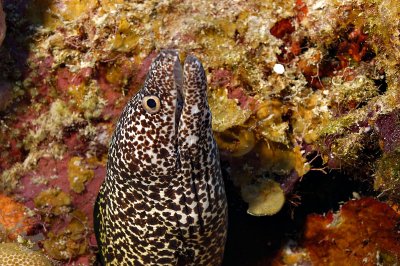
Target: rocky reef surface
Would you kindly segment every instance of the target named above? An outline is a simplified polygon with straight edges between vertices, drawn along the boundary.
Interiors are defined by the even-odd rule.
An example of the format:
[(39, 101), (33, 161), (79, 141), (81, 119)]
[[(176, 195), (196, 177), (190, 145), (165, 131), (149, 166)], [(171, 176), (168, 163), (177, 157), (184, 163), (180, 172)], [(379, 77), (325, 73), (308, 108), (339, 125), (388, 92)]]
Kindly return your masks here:
[[(230, 223), (225, 265), (279, 265), (322, 264), (349, 258), (355, 264), (388, 265), (400, 263), (400, 239), (398, 229), (400, 194), (400, 127), (399, 94), (400, 0), (352, 0), (334, 1), (312, 0), (272, 1), (210, 1), (36, 0), (3, 0), (5, 15), (0, 11), (0, 41), (6, 36), (0, 48), (0, 201), (0, 238), (2, 242), (13, 242), (41, 252), (53, 263), (68, 265), (93, 265), (96, 246), (92, 226), (92, 208), (100, 185), (104, 178), (108, 145), (115, 124), (124, 105), (140, 88), (152, 60), (162, 48), (178, 49), (181, 55), (194, 54), (203, 62), (209, 83), (208, 95), (213, 117), (213, 127), (220, 151), (229, 199)], [(7, 34), (2, 33), (4, 16), (7, 24)], [(360, 223), (366, 227), (359, 230)]]
[(2, 1), (0, 1), (0, 47), (5, 37), (6, 28), (5, 19), (5, 14), (2, 7)]

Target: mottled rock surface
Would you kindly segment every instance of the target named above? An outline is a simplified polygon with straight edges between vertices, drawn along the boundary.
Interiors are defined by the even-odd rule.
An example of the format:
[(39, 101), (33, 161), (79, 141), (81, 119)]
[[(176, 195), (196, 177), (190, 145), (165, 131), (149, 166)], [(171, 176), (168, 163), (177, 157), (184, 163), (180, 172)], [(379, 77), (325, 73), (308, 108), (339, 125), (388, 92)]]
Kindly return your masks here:
[(2, 1), (0, 1), (0, 45), (1, 45), (4, 39), (6, 30), (5, 19), (5, 14), (2, 7)]

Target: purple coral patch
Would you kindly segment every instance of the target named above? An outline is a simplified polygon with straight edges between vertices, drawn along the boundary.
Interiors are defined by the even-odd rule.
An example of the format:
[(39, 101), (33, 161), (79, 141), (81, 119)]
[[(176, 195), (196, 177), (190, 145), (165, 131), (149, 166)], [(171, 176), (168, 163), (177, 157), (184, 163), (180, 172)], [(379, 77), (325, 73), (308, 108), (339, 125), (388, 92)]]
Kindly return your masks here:
[(381, 148), (386, 152), (391, 152), (395, 150), (400, 144), (400, 110), (395, 110), (394, 112), (380, 116), (377, 120), (375, 124), (381, 141)]

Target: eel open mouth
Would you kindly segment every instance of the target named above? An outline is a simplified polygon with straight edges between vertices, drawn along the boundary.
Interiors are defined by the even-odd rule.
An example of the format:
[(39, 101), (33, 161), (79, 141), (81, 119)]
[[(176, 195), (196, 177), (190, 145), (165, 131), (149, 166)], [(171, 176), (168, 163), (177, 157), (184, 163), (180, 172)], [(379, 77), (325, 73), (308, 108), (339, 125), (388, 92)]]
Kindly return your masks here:
[[(175, 50), (163, 50), (155, 61), (162, 63), (157, 65), (163, 70), (162, 77), (167, 85), (169, 83), (169, 92), (165, 91), (162, 93), (169, 95), (171, 103), (174, 109), (174, 118), (175, 136), (180, 135), (179, 130), (191, 128), (192, 130), (201, 128), (200, 124), (208, 121), (203, 121), (205, 116), (199, 116), (200, 113), (204, 113), (204, 110), (208, 110), (206, 91), (206, 78), (203, 67), (199, 60), (194, 55), (188, 55), (182, 65), (178, 52)], [(170, 84), (172, 80), (174, 84)]]
[(178, 133), (179, 124), (180, 120), (182, 111), (184, 104), (184, 97), (183, 86), (184, 76), (183, 69), (182, 65), (180, 61), (178, 52), (175, 50), (163, 50), (162, 53), (164, 55), (171, 55), (174, 59), (173, 73), (172, 74), (174, 82), (175, 89), (177, 93), (176, 96), (175, 120), (175, 130), (176, 136)]

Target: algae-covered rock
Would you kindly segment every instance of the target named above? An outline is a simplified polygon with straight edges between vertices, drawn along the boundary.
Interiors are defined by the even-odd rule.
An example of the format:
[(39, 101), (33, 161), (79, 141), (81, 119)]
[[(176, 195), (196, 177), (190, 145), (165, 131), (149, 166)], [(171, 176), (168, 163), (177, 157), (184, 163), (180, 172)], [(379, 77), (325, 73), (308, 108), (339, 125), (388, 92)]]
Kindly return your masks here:
[(11, 239), (15, 239), (19, 235), (24, 234), (28, 234), (33, 228), (37, 221), (33, 217), (29, 215), (29, 209), (21, 203), (17, 202), (12, 198), (2, 194), (0, 194), (0, 235), (5, 237), (0, 237), (1, 242), (1, 238), (5, 238), (2, 240)]
[(374, 184), (374, 188), (377, 190), (383, 191), (383, 194), (389, 196), (393, 200), (400, 202), (400, 197), (399, 193), (400, 189), (400, 149), (394, 150), (396, 151), (385, 153), (377, 162)]
[(88, 242), (86, 237), (88, 228), (87, 218), (81, 211), (76, 211), (70, 214), (72, 218), (67, 226), (58, 232), (52, 231), (48, 234), (48, 238), (44, 242), (44, 248), (49, 256), (55, 259), (62, 260), (66, 260), (75, 258), (78, 256), (86, 253), (88, 248)]
[(337, 109), (340, 111), (344, 111), (358, 106), (364, 104), (374, 97), (379, 95), (379, 88), (374, 84), (373, 80), (369, 79), (368, 77), (359, 75), (350, 81), (346, 81), (341, 77), (336, 77), (332, 79), (332, 88), (334, 92), (332, 96), (332, 104), (335, 104)]
[(82, 120), (77, 113), (71, 111), (66, 103), (60, 100), (55, 100), (51, 105), (48, 113), (41, 115), (38, 119), (34, 121), (35, 130), (31, 130), (28, 135), (24, 140), (24, 144), (27, 149), (31, 150), (35, 150), (40, 143), (45, 140), (55, 139), (60, 140), (63, 138), (63, 129), (67, 127), (71, 126), (82, 121)]
[(358, 200), (351, 200), (344, 204), (338, 212), (334, 214), (331, 212), (325, 215), (319, 215), (313, 214), (308, 216), (304, 226), (305, 230), (303, 238), (303, 245), (307, 250), (313, 265), (335, 265), (340, 261), (346, 261), (346, 265), (398, 265), (400, 261), (399, 255), (400, 247), (398, 224), (400, 216), (391, 207), (384, 203), (371, 198), (363, 198)]
[(225, 130), (237, 125), (241, 125), (250, 117), (251, 113), (249, 110), (245, 110), (240, 107), (235, 99), (229, 99), (227, 91), (224, 89), (217, 89), (219, 90), (212, 91), (208, 99), (209, 104), (211, 112), (213, 116), (212, 125), (214, 131), (221, 132), (225, 131)]
[(230, 156), (238, 157), (242, 156), (250, 152), (254, 148), (256, 141), (255, 135), (252, 131), (245, 128), (234, 128), (230, 130), (226, 130), (223, 132), (218, 132), (214, 135), (219, 148), (225, 152), (228, 152)]
[(68, 178), (70, 185), (71, 188), (74, 192), (79, 193), (83, 192), (85, 188), (85, 183), (91, 180), (94, 176), (94, 171), (88, 163), (87, 161), (82, 158), (78, 157), (75, 157), (71, 158), (68, 164)]
[(40, 252), (31, 250), (19, 244), (15, 243), (0, 243), (0, 265), (5, 266), (49, 266), (53, 265), (51, 261)]
[(70, 211), (71, 199), (69, 195), (60, 189), (55, 188), (51, 188), (41, 192), (34, 200), (35, 206), (37, 208), (47, 210), (52, 214), (57, 215), (59, 215), (67, 213)]

